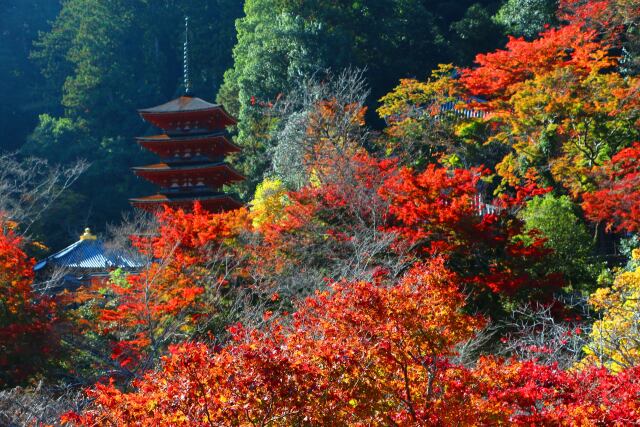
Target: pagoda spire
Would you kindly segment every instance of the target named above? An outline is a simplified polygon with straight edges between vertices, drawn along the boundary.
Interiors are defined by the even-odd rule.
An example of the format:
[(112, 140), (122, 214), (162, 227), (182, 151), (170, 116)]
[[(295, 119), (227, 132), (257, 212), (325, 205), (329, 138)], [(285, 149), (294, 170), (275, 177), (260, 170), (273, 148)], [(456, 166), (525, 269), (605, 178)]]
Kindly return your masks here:
[(186, 97), (187, 96), (191, 95), (191, 84), (189, 72), (189, 17), (185, 16), (184, 20), (185, 26), (185, 39), (183, 45), (183, 83)]
[(210, 103), (192, 95), (189, 68), (189, 17), (185, 17), (185, 34), (183, 56), (183, 73), (184, 95), (167, 103), (150, 108), (138, 110), (143, 119), (159, 129), (158, 134), (136, 138), (139, 144), (159, 157), (159, 163), (131, 168), (136, 175), (160, 187), (158, 194), (130, 199), (134, 207), (153, 211), (165, 205), (175, 208), (190, 209), (197, 200), (205, 210), (216, 212), (239, 208), (243, 205), (234, 197), (224, 192), (225, 186), (242, 181), (245, 178), (224, 160), (227, 155), (239, 152), (240, 148), (232, 142), (225, 128), (236, 125), (236, 119), (227, 112), (222, 105)]

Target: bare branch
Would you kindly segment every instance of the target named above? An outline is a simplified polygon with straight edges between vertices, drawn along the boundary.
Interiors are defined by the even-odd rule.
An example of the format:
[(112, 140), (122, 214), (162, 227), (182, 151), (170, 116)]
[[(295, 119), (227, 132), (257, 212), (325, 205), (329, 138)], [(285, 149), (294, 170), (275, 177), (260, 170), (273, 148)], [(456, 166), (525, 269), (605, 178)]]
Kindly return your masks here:
[(89, 166), (86, 161), (79, 161), (69, 166), (62, 166), (50, 165), (45, 159), (31, 158), (21, 159), (15, 154), (0, 154), (0, 211), (10, 220), (21, 224), (21, 232), (26, 235), (30, 228), (59, 197), (62, 193), (68, 189)]

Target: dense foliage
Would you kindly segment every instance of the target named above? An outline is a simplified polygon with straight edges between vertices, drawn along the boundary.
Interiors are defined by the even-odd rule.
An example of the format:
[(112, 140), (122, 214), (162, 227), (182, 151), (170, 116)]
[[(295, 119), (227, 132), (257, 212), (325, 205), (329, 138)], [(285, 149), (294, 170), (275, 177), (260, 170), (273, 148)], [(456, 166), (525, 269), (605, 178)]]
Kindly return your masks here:
[(147, 374), (136, 383), (138, 392), (125, 394), (111, 384), (99, 385), (91, 393), (95, 399), (95, 407), (82, 416), (67, 414), (64, 419), (87, 425), (114, 424), (165, 425), (214, 425), (224, 423), (243, 425), (296, 425), (302, 423), (317, 425), (422, 425), (445, 424), (477, 425), (624, 424), (638, 420), (640, 384), (636, 367), (617, 376), (596, 367), (578, 373), (564, 372), (553, 367), (492, 358), (481, 359), (473, 369), (450, 362), (454, 344), (469, 338), (483, 320), (460, 313), (464, 298), (457, 289), (455, 276), (443, 269), (441, 261), (435, 260), (427, 264), (416, 264), (397, 284), (369, 283), (336, 283), (327, 291), (307, 300), (298, 307), (290, 326), (275, 320), (261, 331), (232, 327), (233, 342), (218, 352), (201, 344), (188, 343), (173, 347), (163, 360), (161, 370)]
[(30, 58), (33, 40), (38, 37), (38, 32), (46, 30), (48, 22), (54, 19), (60, 8), (59, 2), (47, 0), (37, 0), (26, 3), (19, 0), (3, 0), (0, 21), (0, 91), (3, 95), (3, 101), (0, 107), (0, 133), (3, 137), (0, 146), (4, 150), (14, 150), (20, 147), (37, 122), (38, 115), (48, 106), (43, 96), (42, 89), (46, 82), (41, 75), (39, 68)]
[(0, 388), (18, 384), (33, 375), (39, 374), (56, 353), (58, 345), (54, 331), (54, 327), (58, 321), (56, 305), (52, 298), (38, 294), (32, 289), (33, 277), (33, 260), (29, 258), (20, 247), (23, 240), (12, 230), (16, 225), (2, 219), (0, 223), (0, 352)]
[[(29, 61), (24, 50), (0, 50), (18, 61), (0, 65), (0, 73), (42, 71), (42, 116), (14, 135), (30, 134), (18, 155), (0, 157), (15, 172), (0, 172), (0, 280), (0, 389), (0, 423), (95, 425), (632, 425), (640, 422), (640, 83), (638, 72), (639, 0), (591, 0), (466, 2), (403, 0), (344, 2), (276, 0), (219, 1), (65, 0), (58, 9), (12, 7), (6, 37), (21, 19), (44, 32), (22, 34), (35, 43)], [(188, 210), (163, 209), (147, 217), (130, 217), (113, 229), (109, 246), (129, 251), (144, 262), (139, 272), (109, 271), (109, 276), (63, 292), (55, 286), (64, 272), (35, 279), (30, 253), (50, 222), (114, 219), (137, 184), (125, 168), (142, 162), (130, 138), (144, 130), (132, 110), (179, 94), (182, 17), (192, 16), (194, 85), (199, 96), (218, 99), (240, 119), (233, 138), (244, 149), (233, 161), (249, 178), (240, 190), (248, 205), (230, 212), (210, 213), (197, 203)], [(85, 157), (94, 163), (70, 191), (63, 192), (84, 169), (55, 168), (23, 155), (34, 154), (65, 165)], [(49, 194), (55, 200), (46, 222), (41, 219)], [(49, 236), (50, 243), (66, 232), (62, 223)], [(29, 181), (30, 164), (43, 170)]]
[(327, 69), (338, 70), (349, 67), (365, 67), (375, 98), (385, 93), (399, 77), (421, 75), (441, 62), (456, 60), (468, 62), (474, 53), (466, 50), (468, 42), (483, 48), (495, 45), (499, 34), (490, 18), (496, 2), (488, 1), (476, 2), (464, 1), (454, 5), (447, 1), (388, 0), (358, 2), (288, 1), (250, 0), (245, 2), (245, 17), (237, 21), (238, 41), (233, 51), (234, 66), (225, 73), (225, 80), (218, 97), (240, 119), (238, 140), (244, 149), (241, 165), (249, 178), (247, 191), (252, 192), (270, 166), (268, 154), (271, 142), (268, 136), (275, 124), (273, 116), (264, 116), (260, 104), (272, 103), (283, 94), (289, 94), (302, 79), (314, 74), (323, 75)]

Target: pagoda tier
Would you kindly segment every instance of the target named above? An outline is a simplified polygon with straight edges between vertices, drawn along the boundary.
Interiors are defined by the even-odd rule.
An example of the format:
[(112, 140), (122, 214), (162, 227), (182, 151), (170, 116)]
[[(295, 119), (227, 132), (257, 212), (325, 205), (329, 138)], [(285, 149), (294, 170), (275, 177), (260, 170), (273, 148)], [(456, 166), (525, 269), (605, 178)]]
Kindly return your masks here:
[(213, 104), (192, 96), (183, 96), (174, 100), (156, 107), (139, 110), (140, 115), (147, 121), (163, 130), (162, 134), (136, 138), (137, 142), (144, 148), (156, 154), (161, 158), (160, 163), (132, 168), (136, 175), (161, 187), (160, 193), (152, 196), (131, 199), (132, 206), (147, 210), (156, 210), (164, 204), (174, 208), (190, 209), (195, 201), (199, 201), (205, 209), (215, 212), (238, 208), (242, 205), (232, 197), (219, 191), (223, 186), (244, 180), (244, 177), (225, 162), (224, 158), (227, 154), (240, 152), (240, 148), (230, 141), (225, 128), (236, 123), (235, 119), (228, 114), (221, 105)]
[(223, 185), (244, 180), (244, 177), (224, 162), (217, 163), (189, 164), (171, 164), (163, 163), (133, 168), (134, 172), (141, 177), (166, 189), (185, 190), (196, 188), (207, 187), (217, 189)]
[(149, 211), (156, 211), (160, 205), (166, 205), (174, 209), (179, 209), (188, 210), (192, 208), (195, 201), (198, 201), (205, 210), (212, 212), (222, 212), (239, 208), (243, 205), (232, 197), (224, 193), (212, 194), (191, 195), (169, 194), (160, 194), (139, 198), (135, 198), (130, 200), (133, 206), (137, 208)]
[(187, 96), (182, 96), (172, 101), (152, 108), (139, 110), (140, 115), (147, 121), (162, 129), (170, 135), (175, 134), (203, 133), (213, 130), (221, 130), (225, 128), (237, 124), (236, 120), (225, 111), (222, 105), (208, 103), (200, 98)]
[[(210, 159), (216, 159), (230, 153), (235, 153), (241, 151), (239, 147), (231, 142), (225, 132), (200, 135), (193, 135), (170, 137), (165, 134), (136, 138), (138, 142), (141, 146), (163, 158), (176, 158), (187, 159), (195, 157), (206, 157)], [(171, 140), (171, 144), (166, 143)]]

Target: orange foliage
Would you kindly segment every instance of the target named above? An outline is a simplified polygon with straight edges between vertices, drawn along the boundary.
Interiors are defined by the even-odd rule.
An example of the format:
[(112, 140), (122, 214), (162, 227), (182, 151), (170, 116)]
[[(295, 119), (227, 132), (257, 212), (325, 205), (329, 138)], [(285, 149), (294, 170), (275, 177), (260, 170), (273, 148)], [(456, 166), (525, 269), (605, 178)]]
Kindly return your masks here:
[(112, 337), (112, 358), (123, 366), (134, 364), (145, 354), (156, 354), (174, 339), (171, 335), (188, 336), (203, 318), (212, 315), (213, 308), (206, 303), (206, 294), (225, 284), (227, 279), (224, 275), (224, 261), (235, 256), (231, 242), (240, 232), (250, 226), (248, 212), (244, 209), (221, 214), (214, 214), (204, 211), (197, 202), (192, 212), (186, 212), (167, 208), (157, 216), (160, 223), (159, 235), (150, 237), (133, 237), (134, 244), (143, 253), (151, 257), (152, 261), (141, 273), (110, 281), (105, 288), (101, 286), (78, 293), (78, 302), (97, 300), (102, 303), (94, 305), (98, 322), (98, 333)]
[(597, 179), (599, 187), (596, 192), (584, 194), (583, 207), (587, 217), (593, 221), (604, 223), (608, 230), (635, 232), (640, 231), (640, 142), (619, 152), (607, 163), (597, 171)]
[(598, 42), (596, 30), (583, 30), (579, 25), (568, 25), (557, 29), (550, 29), (542, 33), (541, 37), (532, 41), (527, 41), (522, 38), (510, 37), (505, 49), (490, 53), (476, 55), (477, 68), (462, 70), (461, 82), (471, 94), (485, 97), (489, 99), (499, 99), (511, 96), (519, 88), (518, 84), (538, 76), (543, 75), (559, 67), (570, 67), (577, 73), (586, 75), (615, 65), (615, 59), (608, 56), (607, 47)]
[(136, 391), (122, 392), (111, 383), (99, 385), (89, 393), (95, 399), (93, 407), (82, 414), (66, 414), (65, 421), (85, 425), (197, 426), (214, 425), (400, 425), (568, 425), (578, 421), (581, 425), (612, 424), (623, 425), (640, 417), (640, 379), (637, 368), (616, 376), (602, 370), (592, 369), (583, 373), (568, 373), (549, 366), (490, 358), (480, 359), (477, 368), (468, 369), (452, 362), (456, 344), (470, 338), (483, 323), (482, 319), (461, 313), (464, 299), (457, 289), (456, 276), (444, 269), (442, 261), (437, 259), (414, 267), (398, 284), (376, 283), (335, 283), (331, 289), (305, 301), (290, 322), (275, 321), (265, 330), (246, 330), (240, 326), (233, 327), (234, 341), (222, 349), (214, 349), (198, 343), (187, 343), (172, 347), (160, 370), (149, 373), (135, 383)]
[(138, 393), (122, 393), (110, 385), (101, 385), (92, 392), (97, 406), (82, 418), (82, 423), (97, 423), (160, 425), (253, 424), (291, 425), (306, 423), (315, 425), (356, 424), (363, 425), (410, 424), (431, 420), (468, 421), (482, 417), (469, 406), (470, 398), (464, 396), (455, 385), (460, 375), (458, 369), (449, 367), (447, 356), (453, 354), (453, 345), (470, 337), (482, 320), (460, 313), (464, 299), (457, 289), (455, 276), (445, 270), (441, 262), (435, 261), (425, 265), (416, 265), (398, 285), (363, 283), (335, 283), (330, 290), (304, 301), (289, 326), (277, 320), (265, 331), (248, 331), (239, 326), (232, 328), (235, 342), (217, 352), (200, 344), (185, 344), (172, 348), (171, 355), (165, 358), (162, 371), (148, 374), (136, 383)]
[(0, 219), (0, 386), (14, 385), (23, 381), (43, 367), (56, 349), (57, 344), (53, 327), (58, 322), (55, 301), (49, 297), (38, 295), (32, 290), (33, 278), (33, 260), (28, 257), (21, 248), (22, 239), (13, 232), (8, 222)]
[[(524, 176), (534, 171), (538, 178), (538, 185), (560, 188), (577, 198), (589, 187), (589, 170), (602, 163), (618, 150), (631, 142), (640, 133), (637, 95), (639, 80), (634, 77), (625, 78), (615, 71), (620, 59), (612, 55), (615, 37), (602, 37), (602, 31), (578, 18), (559, 29), (548, 29), (533, 41), (511, 38), (504, 49), (476, 56), (476, 68), (462, 70), (460, 83), (468, 93), (486, 98), (488, 102), (475, 106), (491, 113), (484, 118), (492, 124), (494, 131), (488, 142), (498, 142), (512, 149), (497, 165), (495, 170), (502, 179), (499, 191), (505, 191), (510, 184), (521, 184)], [(603, 2), (587, 2), (582, 7), (601, 7)]]

